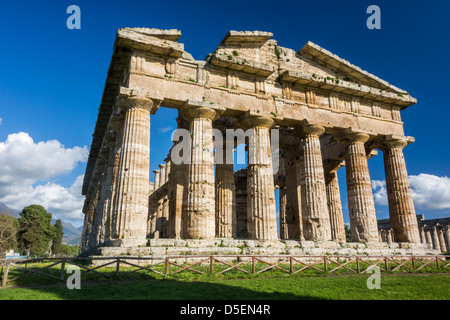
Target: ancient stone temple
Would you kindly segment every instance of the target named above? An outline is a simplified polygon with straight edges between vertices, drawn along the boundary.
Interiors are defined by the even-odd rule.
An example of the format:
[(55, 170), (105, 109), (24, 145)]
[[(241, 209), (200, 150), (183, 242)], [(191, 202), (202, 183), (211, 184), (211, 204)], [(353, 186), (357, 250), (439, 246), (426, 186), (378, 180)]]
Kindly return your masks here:
[[(230, 31), (215, 50), (202, 61), (195, 60), (178, 40), (181, 35), (180, 31), (139, 28), (126, 28), (118, 30), (94, 132), (82, 191), (86, 198), (83, 210), (85, 217), (81, 249), (87, 251), (99, 248), (141, 248), (173, 245), (183, 247), (193, 243), (221, 244), (232, 248), (245, 242), (249, 247), (271, 243), (271, 247), (298, 248), (345, 247), (346, 239), (337, 170), (345, 170), (346, 174), (351, 240), (348, 248), (360, 248), (360, 243), (370, 244), (374, 248), (418, 248), (424, 252), (432, 248), (421, 241), (402, 148), (415, 140), (404, 133), (400, 112), (417, 102), (408, 93), (367, 72), (309, 41), (298, 51), (279, 46), (269, 32)], [(178, 148), (185, 138), (175, 141), (165, 160), (158, 168), (150, 168), (151, 141), (150, 136), (151, 119), (161, 107), (178, 109), (177, 127), (188, 132), (189, 148)], [(398, 247), (380, 240), (367, 160), (377, 154), (377, 149), (383, 153), (389, 202), (390, 222)], [(224, 133), (239, 130), (253, 133), (239, 143), (247, 145), (248, 163), (246, 169), (234, 170), (233, 159), (226, 147), (236, 148), (239, 142)], [(276, 211), (275, 189), (279, 189), (279, 218)], [(225, 134), (219, 145), (216, 131)], [(189, 161), (178, 161), (181, 155)], [(279, 145), (273, 145), (275, 135)]]

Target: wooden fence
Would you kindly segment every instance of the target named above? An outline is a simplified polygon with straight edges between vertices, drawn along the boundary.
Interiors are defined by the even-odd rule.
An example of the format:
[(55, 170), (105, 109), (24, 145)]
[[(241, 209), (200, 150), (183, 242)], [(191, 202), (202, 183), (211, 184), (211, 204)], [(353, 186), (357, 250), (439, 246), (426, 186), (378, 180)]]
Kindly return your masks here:
[[(83, 269), (81, 275), (91, 272), (113, 280), (138, 271), (143, 270), (163, 276), (167, 276), (189, 271), (200, 274), (220, 275), (233, 270), (248, 274), (258, 274), (272, 270), (279, 270), (283, 273), (292, 274), (300, 273), (306, 270), (313, 270), (320, 273), (335, 273), (339, 270), (349, 273), (362, 274), (368, 272), (374, 267), (378, 267), (380, 271), (389, 272), (402, 271), (415, 272), (427, 267), (434, 269), (439, 269), (443, 271), (450, 266), (450, 255), (424, 256), (300, 256), (278, 255), (265, 256), (253, 255), (219, 255), (195, 256), (143, 257), (130, 257), (126, 256), (116, 257), (60, 258), (39, 258), (22, 260), (6, 259), (0, 259), (2, 286), (32, 274), (48, 277), (62, 282), (66, 281), (66, 269), (70, 264)], [(24, 272), (15, 278), (8, 278), (13, 267)], [(56, 267), (60, 275), (51, 274), (46, 271)], [(36, 267), (37, 264), (46, 266)], [(133, 270), (126, 269), (133, 266)]]

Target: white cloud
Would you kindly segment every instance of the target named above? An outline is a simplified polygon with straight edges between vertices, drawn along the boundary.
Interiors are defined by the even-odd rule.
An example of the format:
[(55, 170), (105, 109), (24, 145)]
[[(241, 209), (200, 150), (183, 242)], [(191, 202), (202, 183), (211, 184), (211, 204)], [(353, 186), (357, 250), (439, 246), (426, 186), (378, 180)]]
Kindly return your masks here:
[(162, 134), (163, 133), (170, 132), (168, 131), (172, 130), (172, 126), (169, 126), (165, 127), (158, 129), (158, 132)]
[(0, 142), (0, 201), (12, 208), (19, 210), (30, 204), (42, 204), (48, 211), (53, 213), (55, 218), (59, 218), (73, 222), (78, 222), (82, 217), (81, 211), (84, 199), (81, 194), (82, 176), (77, 177), (71, 187), (67, 188), (48, 180), (69, 173), (81, 162), (85, 162), (88, 155), (88, 147), (80, 147), (66, 148), (57, 140), (44, 141), (35, 143), (28, 133), (20, 132), (8, 136), (5, 142)]
[[(450, 209), (450, 178), (446, 176), (441, 177), (429, 174), (421, 173), (422, 174), (409, 176), (413, 199), (416, 209), (423, 210), (441, 210)], [(386, 186), (385, 181), (375, 180), (372, 183), (372, 187), (374, 191), (374, 196), (375, 204), (382, 206), (388, 206)]]
[(0, 118), (0, 126), (2, 124), (2, 120), (4, 119)]

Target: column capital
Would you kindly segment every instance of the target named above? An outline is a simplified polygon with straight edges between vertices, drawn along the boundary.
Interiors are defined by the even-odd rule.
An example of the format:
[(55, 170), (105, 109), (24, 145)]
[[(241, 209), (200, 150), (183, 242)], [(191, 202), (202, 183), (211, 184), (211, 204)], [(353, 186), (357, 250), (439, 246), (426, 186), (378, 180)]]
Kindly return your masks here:
[(377, 143), (377, 147), (382, 150), (385, 150), (394, 148), (398, 148), (402, 149), (407, 145), (414, 142), (415, 141), (414, 137), (397, 135), (385, 135), (387, 136), (382, 136), (380, 137), (378, 142)]
[(334, 135), (334, 137), (340, 144), (347, 145), (355, 142), (359, 142), (364, 143), (368, 141), (370, 137), (371, 136), (367, 133), (362, 131), (353, 130), (349, 128), (345, 130), (336, 132)]
[(160, 170), (153, 170), (153, 173), (157, 174), (160, 173)]
[(305, 123), (300, 126), (296, 127), (295, 132), (301, 137), (299, 138), (304, 138), (311, 135), (318, 136), (318, 137), (322, 135), (325, 131), (325, 128), (321, 125), (317, 123)]
[(226, 109), (219, 104), (211, 102), (194, 100), (188, 99), (185, 103), (180, 109), (181, 116), (187, 121), (191, 121), (198, 118), (208, 119), (212, 121), (217, 120), (220, 116)]
[(161, 169), (166, 168), (166, 164), (160, 164), (157, 166)]
[(120, 109), (125, 110), (136, 108), (143, 109), (148, 111), (151, 112), (155, 105), (154, 101), (153, 100), (149, 98), (136, 95), (122, 94), (118, 97), (117, 105)]
[(270, 129), (274, 126), (275, 122), (275, 120), (269, 117), (261, 116), (255, 116), (248, 114), (250, 113), (245, 113), (244, 115), (239, 118), (238, 118), (236, 123), (237, 125), (245, 130), (256, 127), (261, 127), (265, 128)]

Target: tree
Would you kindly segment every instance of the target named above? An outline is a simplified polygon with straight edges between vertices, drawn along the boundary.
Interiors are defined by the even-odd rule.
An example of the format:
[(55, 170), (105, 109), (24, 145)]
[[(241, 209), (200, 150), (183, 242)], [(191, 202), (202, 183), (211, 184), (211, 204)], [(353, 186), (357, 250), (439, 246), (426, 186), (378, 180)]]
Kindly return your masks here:
[(54, 235), (52, 243), (52, 253), (56, 255), (61, 253), (61, 249), (63, 236), (63, 227), (60, 219), (59, 219), (55, 222), (54, 229)]
[(18, 236), (19, 248), (29, 254), (41, 255), (50, 250), (50, 242), (54, 237), (54, 226), (51, 224), (52, 214), (47, 212), (45, 208), (39, 205), (31, 205), (24, 208), (20, 214), (19, 223), (19, 229)]
[(17, 249), (17, 236), (19, 225), (18, 220), (11, 216), (7, 215), (0, 215), (0, 257), (7, 251), (11, 249)]

